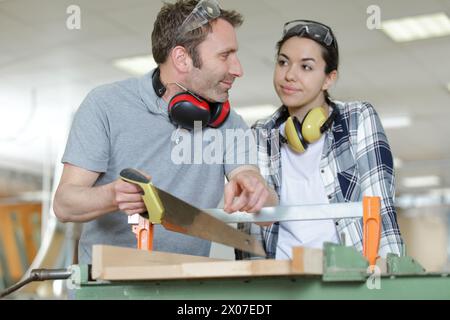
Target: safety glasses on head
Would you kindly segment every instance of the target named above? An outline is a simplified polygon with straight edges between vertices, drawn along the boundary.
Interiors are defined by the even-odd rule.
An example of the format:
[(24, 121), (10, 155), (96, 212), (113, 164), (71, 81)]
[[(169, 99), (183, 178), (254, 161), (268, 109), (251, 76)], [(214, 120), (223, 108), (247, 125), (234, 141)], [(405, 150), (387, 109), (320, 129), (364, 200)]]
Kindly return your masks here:
[(219, 17), (221, 12), (219, 4), (216, 0), (200, 0), (196, 6), (192, 11), (186, 18), (181, 25), (179, 29), (178, 35), (180, 36), (185, 34), (202, 26), (210, 21)]
[(329, 27), (321, 23), (309, 20), (293, 20), (284, 24), (283, 31), (283, 37), (289, 34), (300, 36), (304, 34), (308, 34), (309, 36), (325, 46), (329, 46), (333, 45), (336, 49), (336, 42), (333, 37), (332, 33)]

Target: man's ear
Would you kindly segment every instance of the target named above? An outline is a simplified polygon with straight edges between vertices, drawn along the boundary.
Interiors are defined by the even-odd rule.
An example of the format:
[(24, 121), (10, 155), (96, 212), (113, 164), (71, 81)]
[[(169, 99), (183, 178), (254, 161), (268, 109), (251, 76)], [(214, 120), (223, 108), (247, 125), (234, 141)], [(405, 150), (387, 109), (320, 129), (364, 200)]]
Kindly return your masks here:
[(177, 47), (173, 48), (170, 54), (170, 57), (175, 68), (181, 73), (185, 73), (190, 72), (190, 71), (192, 67), (192, 60), (187, 51), (185, 47), (181, 46), (175, 46)]
[(322, 90), (329, 90), (331, 87), (335, 82), (337, 78), (337, 70), (333, 70), (332, 72), (326, 75), (326, 78), (324, 83), (322, 87)]

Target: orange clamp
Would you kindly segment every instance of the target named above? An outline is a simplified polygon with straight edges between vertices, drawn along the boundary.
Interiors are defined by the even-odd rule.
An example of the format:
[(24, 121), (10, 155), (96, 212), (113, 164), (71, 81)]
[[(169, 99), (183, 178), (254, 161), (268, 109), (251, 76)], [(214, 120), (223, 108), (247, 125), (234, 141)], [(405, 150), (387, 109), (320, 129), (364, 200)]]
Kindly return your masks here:
[(137, 225), (132, 226), (133, 233), (137, 234), (136, 235), (137, 241), (137, 249), (152, 251), (153, 247), (154, 224), (153, 226), (153, 224), (149, 222), (149, 220), (141, 216), (139, 216), (139, 222)]
[(368, 197), (364, 196), (363, 201), (363, 254), (369, 262), (371, 269), (376, 265), (376, 261), (378, 258), (378, 253), (380, 240), (381, 230), (381, 217), (380, 212), (381, 202), (380, 197)]

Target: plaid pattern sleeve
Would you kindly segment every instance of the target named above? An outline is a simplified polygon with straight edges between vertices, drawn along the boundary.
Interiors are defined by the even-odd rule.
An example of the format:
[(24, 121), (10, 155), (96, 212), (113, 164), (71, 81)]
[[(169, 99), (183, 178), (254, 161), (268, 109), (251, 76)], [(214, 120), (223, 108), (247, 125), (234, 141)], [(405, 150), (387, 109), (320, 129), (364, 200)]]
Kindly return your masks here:
[(397, 221), (394, 204), (395, 190), (395, 180), (392, 155), (387, 138), (379, 118), (373, 106), (368, 103), (361, 103), (358, 112), (358, 122), (356, 131), (356, 135), (351, 135), (352, 142), (351, 145), (357, 147), (354, 151), (363, 196), (381, 196), (381, 216), (382, 220), (381, 237), (379, 251), (380, 256), (384, 257), (391, 252), (400, 255), (404, 252), (403, 243)]

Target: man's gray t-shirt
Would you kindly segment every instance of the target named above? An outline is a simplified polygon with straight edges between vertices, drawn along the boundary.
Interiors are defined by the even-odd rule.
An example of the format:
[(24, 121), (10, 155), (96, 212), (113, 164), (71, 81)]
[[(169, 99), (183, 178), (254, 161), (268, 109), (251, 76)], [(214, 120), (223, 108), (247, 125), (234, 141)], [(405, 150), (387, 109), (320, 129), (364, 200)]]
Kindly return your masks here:
[[(95, 185), (102, 185), (110, 183), (117, 179), (121, 170), (125, 168), (135, 168), (152, 176), (152, 184), (199, 208), (216, 208), (223, 195), (224, 187), (224, 176), (244, 163), (222, 163), (208, 164), (203, 161), (199, 164), (184, 163), (176, 164), (173, 160), (173, 149), (188, 136), (192, 137), (193, 133), (179, 128), (169, 120), (167, 109), (167, 103), (156, 95), (152, 85), (151, 72), (140, 78), (133, 78), (118, 82), (101, 86), (91, 91), (80, 106), (75, 115), (62, 161), (88, 170), (101, 173)], [(136, 237), (127, 221), (127, 214), (117, 211), (83, 224), (83, 229), (79, 245), (79, 263), (90, 263), (92, 244), (105, 244), (130, 247), (136, 247)], [(197, 238), (165, 230), (162, 226), (156, 224), (154, 235), (154, 250), (187, 254), (209, 256), (210, 242)], [(224, 160), (234, 154), (235, 158), (253, 162), (250, 156), (252, 145), (241, 148), (235, 143), (224, 142), (222, 151)], [(241, 117), (232, 111), (227, 121), (219, 129), (203, 128), (203, 138), (209, 130), (219, 130), (225, 138), (225, 130), (233, 128), (249, 129)], [(191, 139), (193, 146), (199, 140)], [(209, 143), (204, 140), (203, 147)]]

